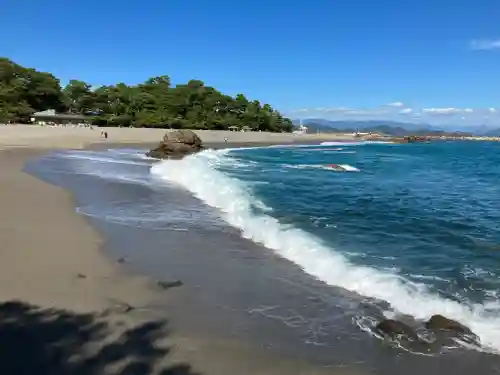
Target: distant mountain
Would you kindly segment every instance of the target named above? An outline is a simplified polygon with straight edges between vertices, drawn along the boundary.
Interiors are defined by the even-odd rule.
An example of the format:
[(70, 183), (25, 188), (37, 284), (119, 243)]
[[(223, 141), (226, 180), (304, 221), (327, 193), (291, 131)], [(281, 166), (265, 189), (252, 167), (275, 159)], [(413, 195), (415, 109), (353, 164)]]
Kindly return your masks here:
[[(307, 123), (306, 125), (308, 129), (308, 133), (318, 133), (316, 132), (325, 133), (330, 133), (341, 132), (341, 130), (336, 128), (333, 128), (329, 126), (318, 123)], [(349, 128), (348, 132), (353, 132), (353, 130)]]
[(486, 136), (497, 137), (499, 137), (500, 135), (500, 128), (496, 129), (492, 129), (485, 132), (480, 135)]
[[(479, 136), (496, 136), (500, 135), (500, 129), (490, 126), (484, 124), (478, 125), (468, 125), (446, 124), (440, 125), (440, 129), (449, 129), (445, 131), (443, 130), (447, 134), (451, 134), (455, 133), (460, 134), (467, 134)], [(437, 131), (439, 129), (433, 128)]]
[(433, 127), (427, 124), (422, 124), (401, 122), (391, 121), (375, 120), (359, 121), (335, 121), (323, 119), (317, 118), (319, 119), (307, 119), (303, 120), (303, 124), (307, 126), (310, 124), (316, 124), (320, 125), (339, 129), (343, 129), (364, 130), (368, 128), (373, 128), (381, 126), (387, 126), (393, 128), (400, 128), (406, 130), (420, 130), (424, 129), (429, 130), (435, 130)]
[[(418, 124), (404, 123), (389, 121), (333, 121), (322, 119), (308, 119), (301, 122), (308, 127), (308, 133), (314, 133), (318, 132), (325, 133), (353, 133), (357, 131), (376, 133), (402, 137), (409, 135), (433, 135), (437, 136), (444, 135), (470, 135), (470, 132), (453, 132), (437, 129), (425, 124)], [(297, 126), (300, 122), (294, 122)]]

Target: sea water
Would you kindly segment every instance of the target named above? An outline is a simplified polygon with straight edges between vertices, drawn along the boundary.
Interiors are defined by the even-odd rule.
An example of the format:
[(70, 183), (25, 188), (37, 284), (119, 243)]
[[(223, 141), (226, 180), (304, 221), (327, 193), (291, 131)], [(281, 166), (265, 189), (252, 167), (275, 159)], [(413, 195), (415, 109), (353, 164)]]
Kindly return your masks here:
[[(55, 153), (30, 164), (28, 170), (49, 181), (69, 188), (75, 192), (80, 213), (96, 220), (116, 245), (144, 271), (161, 275), (161, 268), (200, 286), (200, 294), (215, 310), (225, 305), (225, 317), (237, 310), (244, 312), (235, 321), (235, 327), (245, 326), (248, 334), (257, 329), (250, 323), (256, 315), (283, 325), (282, 336), (294, 331), (301, 333), (276, 343), (285, 346), (298, 336), (306, 345), (315, 345), (313, 353), (328, 353), (328, 346), (341, 337), (345, 348), (347, 337), (355, 337), (353, 345), (365, 348), (363, 336), (372, 348), (382, 344), (371, 336), (370, 325), (384, 317), (405, 316), (424, 321), (434, 314), (441, 314), (465, 324), (479, 336), (482, 346), (473, 350), (500, 353), (500, 317), (498, 265), (500, 261), (500, 144), (483, 142), (444, 142), (404, 145), (361, 142), (357, 143), (329, 143), (321, 145), (209, 150), (179, 160), (157, 161), (146, 158), (142, 150), (67, 151)], [(158, 248), (149, 252), (143, 244), (148, 241)], [(276, 332), (267, 325), (266, 332)], [(314, 302), (319, 295), (322, 303)]]
[[(469, 326), (489, 349), (500, 350), (500, 304), (498, 300), (500, 248), (500, 147), (495, 143), (460, 143), (456, 142), (413, 145), (368, 144), (358, 143), (339, 148), (328, 144), (323, 147), (294, 147), (209, 151), (178, 161), (167, 161), (154, 166), (151, 171), (154, 176), (180, 185), (209, 205), (219, 209), (223, 220), (241, 230), (241, 235), (261, 244), (301, 267), (304, 271), (329, 285), (341, 287), (361, 295), (388, 302), (392, 311), (427, 320), (432, 314), (442, 314)], [(324, 167), (333, 163), (343, 165), (345, 172), (333, 171)]]

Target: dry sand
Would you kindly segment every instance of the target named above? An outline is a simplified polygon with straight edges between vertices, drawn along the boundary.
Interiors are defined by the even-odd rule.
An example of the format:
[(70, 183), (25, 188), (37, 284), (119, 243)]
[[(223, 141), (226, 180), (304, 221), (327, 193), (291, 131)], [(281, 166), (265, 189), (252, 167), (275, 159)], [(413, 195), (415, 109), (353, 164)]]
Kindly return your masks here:
[[(93, 129), (81, 127), (53, 127), (33, 125), (11, 125), (9, 126), (0, 126), (0, 146), (50, 148), (81, 148), (92, 143), (149, 143), (159, 142), (165, 132), (164, 129), (120, 128), (108, 128), (102, 129), (95, 127)], [(323, 141), (330, 140), (355, 140), (352, 134), (313, 134), (301, 135), (286, 133), (249, 132), (209, 131), (196, 131), (203, 141), (209, 143), (222, 143), (226, 137), (230, 143), (272, 143), (276, 144), (283, 143)], [(101, 130), (107, 131), (110, 137), (106, 140), (101, 137)]]
[[(278, 358), (267, 352), (239, 342), (228, 342), (205, 337), (184, 337), (168, 328), (168, 310), (153, 308), (159, 301), (163, 303), (176, 293), (175, 289), (163, 290), (152, 280), (125, 272), (117, 262), (107, 258), (100, 250), (103, 239), (84, 219), (75, 213), (72, 197), (63, 189), (50, 185), (22, 172), (25, 161), (57, 148), (81, 148), (96, 142), (105, 142), (100, 136), (100, 129), (74, 128), (55, 128), (32, 126), (2, 126), (0, 130), (0, 223), (0, 375), (33, 374), (145, 374), (156, 373), (165, 375), (212, 374), (339, 374), (338, 370), (320, 368), (294, 359)], [(221, 142), (227, 136), (232, 142), (288, 142), (296, 136), (251, 133), (200, 132), (206, 142)], [(157, 142), (165, 131), (144, 129), (108, 129), (112, 143)]]

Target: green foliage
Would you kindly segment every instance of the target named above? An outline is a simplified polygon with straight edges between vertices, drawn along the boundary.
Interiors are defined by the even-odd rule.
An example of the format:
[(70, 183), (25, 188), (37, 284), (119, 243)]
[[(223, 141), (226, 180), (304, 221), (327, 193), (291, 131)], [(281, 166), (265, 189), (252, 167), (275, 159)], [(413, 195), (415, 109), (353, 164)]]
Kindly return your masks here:
[(9, 122), (18, 121), (23, 122), (28, 121), (33, 112), (48, 109), (65, 110), (65, 107), (59, 81), (51, 74), (25, 68), (5, 58), (0, 58), (0, 121), (5, 122)]
[(242, 93), (233, 98), (223, 94), (199, 80), (190, 80), (187, 84), (172, 86), (169, 76), (152, 77), (141, 84), (132, 86), (121, 83), (110, 86), (101, 86), (94, 89), (87, 83), (77, 80), (72, 80), (62, 90), (57, 79), (50, 74), (22, 67), (5, 58), (0, 58), (0, 122), (23, 122), (28, 121), (33, 112), (52, 109), (80, 114), (92, 115), (94, 124), (104, 126), (120, 126), (205, 129), (227, 129), (231, 126), (242, 128), (246, 126), (254, 130), (281, 132), (290, 132), (293, 126), (291, 121), (267, 104), (248, 100)]
[(95, 98), (90, 85), (82, 81), (76, 80), (70, 80), (69, 84), (64, 88), (63, 92), (67, 107), (70, 112), (75, 113), (87, 113), (93, 110), (93, 106), (95, 102)]

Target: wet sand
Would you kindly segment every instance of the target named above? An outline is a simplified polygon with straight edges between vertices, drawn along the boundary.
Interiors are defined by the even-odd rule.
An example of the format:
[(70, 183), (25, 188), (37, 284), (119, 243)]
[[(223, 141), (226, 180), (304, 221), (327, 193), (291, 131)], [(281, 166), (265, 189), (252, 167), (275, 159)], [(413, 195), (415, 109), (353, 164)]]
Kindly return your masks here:
[[(117, 262), (106, 257), (100, 250), (106, 240), (82, 217), (76, 214), (72, 196), (63, 189), (43, 182), (23, 172), (25, 163), (54, 149), (67, 148), (80, 148), (92, 143), (99, 137), (99, 130), (81, 129), (25, 128), (3, 127), (0, 131), (0, 183), (2, 187), (0, 197), (0, 366), (0, 374), (163, 374), (346, 374), (350, 372), (313, 365), (304, 361), (282, 356), (244, 342), (218, 339), (208, 336), (177, 332), (171, 325), (168, 315), (168, 300), (175, 301), (177, 290), (159, 288), (154, 280), (127, 271)], [(112, 142), (136, 143), (136, 133), (123, 131)], [(139, 137), (142, 142), (155, 142), (161, 132)], [(223, 142), (224, 133), (210, 137), (211, 141)]]

